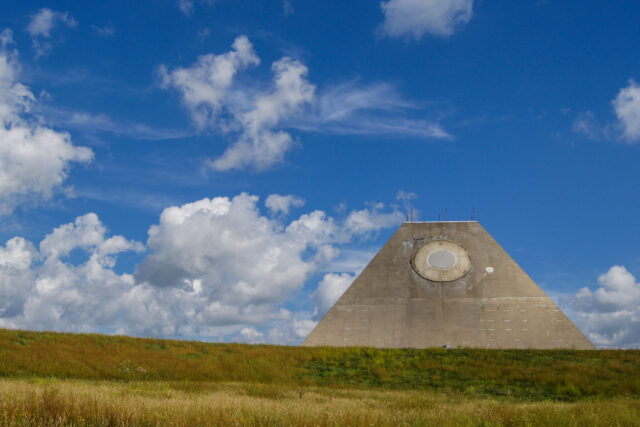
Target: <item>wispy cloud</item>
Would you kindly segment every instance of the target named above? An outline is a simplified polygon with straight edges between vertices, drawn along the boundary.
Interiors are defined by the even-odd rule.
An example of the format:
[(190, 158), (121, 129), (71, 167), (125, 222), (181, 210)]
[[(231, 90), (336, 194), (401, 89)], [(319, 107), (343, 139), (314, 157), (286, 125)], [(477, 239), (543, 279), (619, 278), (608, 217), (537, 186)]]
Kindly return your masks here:
[(351, 135), (388, 135), (448, 139), (453, 138), (437, 121), (426, 119), (414, 119), (405, 117), (409, 111), (418, 112), (422, 109), (416, 104), (402, 97), (394, 86), (388, 83), (376, 83), (366, 86), (359, 85), (356, 81), (352, 81), (328, 87), (319, 93), (316, 103), (303, 116), (295, 118), (289, 125), (293, 128), (309, 131), (334, 134)]
[(582, 134), (586, 135), (589, 139), (599, 139), (605, 137), (605, 127), (598, 123), (596, 118), (593, 112), (589, 111), (581, 112), (576, 116), (573, 122), (572, 127), (573, 132)]
[(177, 5), (179, 9), (184, 15), (189, 16), (193, 13), (194, 9), (194, 2), (191, 0), (177, 0)]
[(122, 207), (133, 208), (137, 210), (155, 212), (159, 212), (166, 207), (176, 203), (176, 200), (166, 195), (166, 192), (160, 193), (155, 193), (149, 190), (141, 191), (133, 189), (118, 188), (117, 190), (101, 187), (93, 187), (81, 185), (74, 188), (74, 195), (83, 199), (94, 200), (111, 204)]
[(380, 29), (381, 33), (390, 37), (409, 37), (418, 40), (426, 33), (442, 37), (449, 36), (468, 23), (471, 19), (474, 0), (389, 0), (380, 4), (385, 17)]
[(283, 12), (285, 16), (289, 16), (293, 14), (294, 13), (294, 9), (290, 0), (283, 0)]
[(211, 30), (207, 27), (208, 28), (204, 28), (198, 31), (197, 36), (202, 44), (210, 35), (211, 34)]
[[(190, 17), (195, 11), (195, 0), (177, 0), (177, 7), (185, 16)], [(210, 5), (213, 4), (215, 0), (203, 0), (199, 3), (205, 3)]]
[(194, 132), (190, 130), (157, 128), (142, 123), (120, 122), (113, 119), (109, 116), (105, 114), (94, 114), (86, 112), (70, 111), (58, 108), (44, 107), (38, 110), (51, 122), (69, 129), (80, 131), (84, 133), (91, 134), (108, 133), (140, 140), (165, 140), (186, 138), (194, 135)]
[(454, 137), (449, 133), (438, 123), (426, 120), (416, 120), (401, 118), (393, 119), (376, 117), (371, 115), (362, 114), (357, 116), (354, 115), (351, 121), (337, 122), (339, 121), (324, 122), (319, 120), (299, 121), (290, 124), (292, 128), (313, 132), (341, 135), (375, 135), (398, 136), (408, 136), (424, 138), (449, 139)]
[(36, 14), (32, 15), (26, 30), (31, 35), (33, 47), (36, 53), (36, 57), (44, 55), (50, 51), (52, 47), (50, 40), (52, 31), (60, 24), (70, 28), (75, 28), (78, 22), (70, 15), (66, 12), (60, 12), (45, 8), (41, 8)]
[(115, 33), (115, 29), (112, 25), (108, 24), (108, 25), (102, 27), (94, 25), (91, 27), (94, 32), (99, 36), (106, 38), (113, 36)]

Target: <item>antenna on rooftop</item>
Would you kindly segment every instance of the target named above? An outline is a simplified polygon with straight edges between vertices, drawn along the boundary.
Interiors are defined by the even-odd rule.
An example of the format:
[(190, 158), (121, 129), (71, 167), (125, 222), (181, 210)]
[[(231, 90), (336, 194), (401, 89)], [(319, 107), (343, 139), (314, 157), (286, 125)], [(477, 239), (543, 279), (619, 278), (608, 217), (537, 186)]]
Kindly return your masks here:
[(445, 221), (448, 221), (448, 208), (445, 208)]

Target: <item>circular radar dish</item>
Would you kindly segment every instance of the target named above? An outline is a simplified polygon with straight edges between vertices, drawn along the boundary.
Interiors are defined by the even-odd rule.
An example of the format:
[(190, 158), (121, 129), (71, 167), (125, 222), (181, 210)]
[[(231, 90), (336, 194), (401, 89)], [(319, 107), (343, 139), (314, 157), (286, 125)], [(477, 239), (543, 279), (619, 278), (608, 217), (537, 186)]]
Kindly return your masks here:
[(446, 282), (455, 280), (460, 278), (467, 274), (471, 267), (471, 258), (465, 249), (457, 243), (447, 240), (435, 240), (426, 243), (418, 248), (413, 257), (411, 263), (413, 268), (419, 275), (428, 280), (439, 282)]

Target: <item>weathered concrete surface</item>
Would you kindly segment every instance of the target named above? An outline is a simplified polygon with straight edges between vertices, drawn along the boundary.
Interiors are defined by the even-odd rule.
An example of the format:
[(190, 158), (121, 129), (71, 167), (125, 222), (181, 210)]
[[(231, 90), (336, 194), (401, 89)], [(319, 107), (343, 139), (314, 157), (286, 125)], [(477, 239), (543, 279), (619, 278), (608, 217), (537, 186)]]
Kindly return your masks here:
[[(534, 348), (538, 349), (561, 348), (594, 349), (591, 343), (487, 232), (478, 222), (433, 222), (429, 223), (406, 223), (401, 226), (305, 340), (302, 346), (355, 346), (427, 348), (437, 346), (499, 348)], [(414, 270), (412, 260), (417, 250), (427, 243), (438, 240), (446, 240), (456, 243), (465, 249), (471, 261), (471, 267), (467, 273), (456, 280), (439, 282), (428, 280)]]

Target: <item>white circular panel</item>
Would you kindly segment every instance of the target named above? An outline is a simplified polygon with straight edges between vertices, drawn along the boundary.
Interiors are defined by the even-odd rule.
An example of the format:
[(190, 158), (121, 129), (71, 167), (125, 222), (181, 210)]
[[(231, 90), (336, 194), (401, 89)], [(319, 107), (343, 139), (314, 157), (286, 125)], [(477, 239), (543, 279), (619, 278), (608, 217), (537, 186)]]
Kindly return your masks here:
[(433, 267), (439, 269), (445, 270), (451, 268), (455, 263), (455, 256), (450, 251), (444, 250), (439, 250), (431, 253), (428, 258), (428, 263)]
[(464, 248), (457, 243), (447, 240), (435, 240), (426, 243), (418, 248), (413, 257), (411, 263), (415, 271), (424, 278), (432, 281), (441, 282), (452, 281), (460, 278), (467, 274), (471, 267), (471, 260), (470, 256)]

